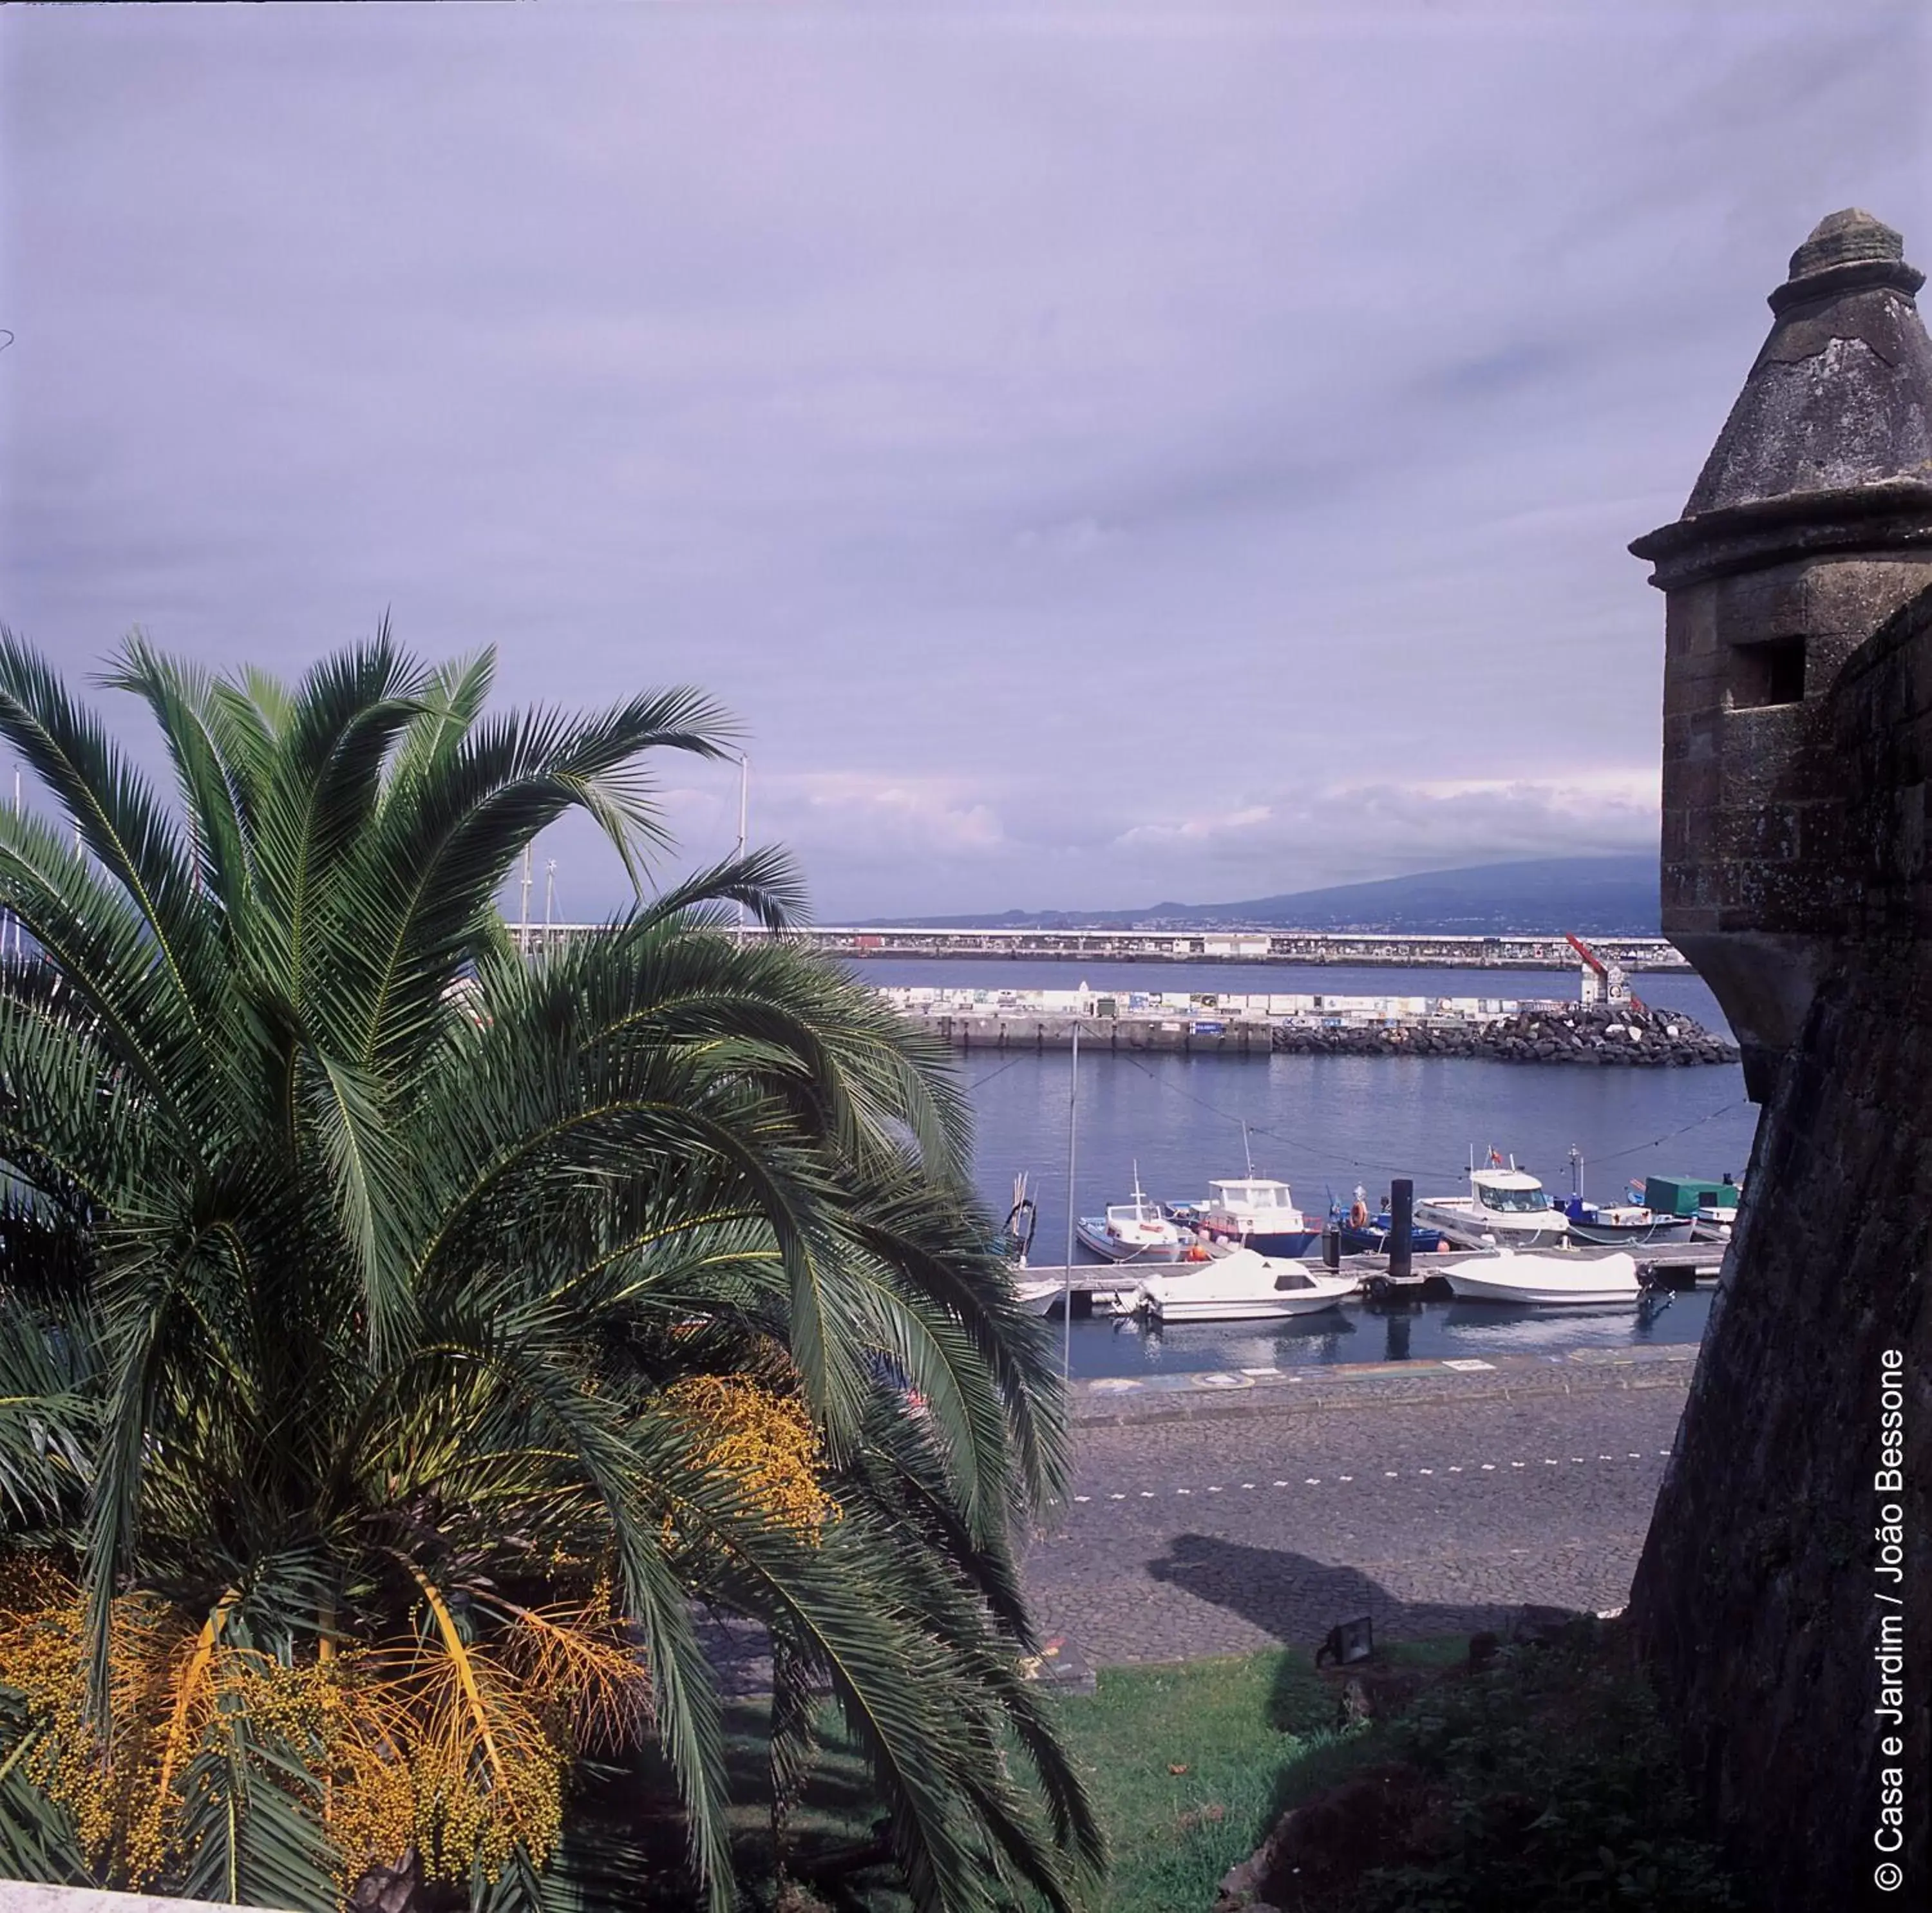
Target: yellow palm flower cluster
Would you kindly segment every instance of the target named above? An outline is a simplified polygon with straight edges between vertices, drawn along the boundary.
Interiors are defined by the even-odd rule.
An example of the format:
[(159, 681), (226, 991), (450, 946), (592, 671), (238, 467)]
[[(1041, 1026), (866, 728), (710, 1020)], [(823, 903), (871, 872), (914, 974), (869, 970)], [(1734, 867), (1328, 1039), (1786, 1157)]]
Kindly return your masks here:
[(821, 1485), (822, 1446), (807, 1410), (796, 1393), (774, 1388), (767, 1380), (750, 1374), (693, 1377), (676, 1384), (668, 1391), (670, 1401), (696, 1439), (701, 1458), (709, 1466), (742, 1488), (775, 1521), (815, 1540), (824, 1527), (842, 1518), (840, 1506)]
[(648, 1714), (648, 1683), (623, 1624), (604, 1601), (538, 1611), (500, 1603), (480, 1639), (459, 1624), (442, 1590), (419, 1577), (418, 1625), (406, 1637), (290, 1665), (224, 1638), (233, 1602), (219, 1602), (198, 1629), (154, 1598), (132, 1593), (115, 1601), (110, 1656), (111, 1731), (104, 1742), (88, 1709), (82, 1599), (73, 1584), (50, 1569), (15, 1565), (0, 1575), (0, 1686), (19, 1695), (30, 1724), (20, 1756), (28, 1779), (70, 1812), (92, 1863), (105, 1879), (137, 1889), (163, 1885), (188, 1859), (190, 1775), (198, 1756), (212, 1749), (248, 1761), (253, 1783), (276, 1785), (296, 1797), (327, 1840), (344, 1894), (371, 1864), (394, 1864), (413, 1846), (427, 1874), (461, 1881), (477, 1866), (494, 1879), (518, 1845), (541, 1865), (558, 1837), (565, 1782), (575, 1754), (591, 1743), (620, 1743), (632, 1736)]

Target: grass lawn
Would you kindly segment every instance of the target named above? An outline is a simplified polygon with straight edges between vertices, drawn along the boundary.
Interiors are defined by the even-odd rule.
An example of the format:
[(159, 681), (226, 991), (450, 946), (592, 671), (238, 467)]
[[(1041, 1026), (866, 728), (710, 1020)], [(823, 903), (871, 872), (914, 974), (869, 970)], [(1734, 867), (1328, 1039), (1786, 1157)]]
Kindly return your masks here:
[[(1328, 1785), (1374, 1755), (1368, 1737), (1336, 1731), (1336, 1692), (1303, 1653), (1273, 1650), (1178, 1665), (1101, 1671), (1096, 1694), (1057, 1700), (1068, 1746), (1086, 1774), (1112, 1848), (1112, 1872), (1093, 1913), (1208, 1913), (1220, 1878), (1255, 1848), (1286, 1806)], [(827, 1719), (828, 1738), (806, 1798), (791, 1823), (800, 1857), (863, 1840), (870, 1833), (873, 1811), (862, 1766), (836, 1736), (836, 1723)], [(763, 1905), (770, 1905), (763, 1776), (762, 1708), (746, 1705), (734, 1713), (734, 1785), (740, 1800), (743, 1878)], [(843, 1905), (894, 1913), (905, 1903), (877, 1874), (854, 1875)], [(1382, 1657), (1400, 1662), (1441, 1664), (1461, 1659), (1466, 1644), (1460, 1638), (1385, 1648)]]
[(1220, 1877), (1254, 1850), (1287, 1803), (1330, 1784), (1362, 1758), (1360, 1736), (1336, 1732), (1335, 1692), (1302, 1654), (1278, 1650), (1172, 1666), (1102, 1671), (1094, 1696), (1067, 1698), (1060, 1704), (1070, 1744), (1084, 1770), (1112, 1845), (1112, 1870), (1102, 1904), (1109, 1913), (1208, 1913)]

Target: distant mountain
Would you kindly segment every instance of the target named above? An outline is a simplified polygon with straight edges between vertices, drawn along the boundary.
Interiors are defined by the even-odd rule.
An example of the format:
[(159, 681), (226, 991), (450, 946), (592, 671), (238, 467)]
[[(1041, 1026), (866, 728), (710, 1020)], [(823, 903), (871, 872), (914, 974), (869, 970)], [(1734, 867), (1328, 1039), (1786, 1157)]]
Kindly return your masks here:
[(1472, 934), (1572, 930), (1586, 934), (1656, 935), (1660, 926), (1659, 866), (1654, 853), (1521, 861), (1430, 872), (1228, 903), (1197, 905), (1166, 902), (1138, 910), (1082, 913), (1054, 911), (920, 919), (910, 926), (938, 928), (1197, 926), (1354, 929), (1414, 933)]

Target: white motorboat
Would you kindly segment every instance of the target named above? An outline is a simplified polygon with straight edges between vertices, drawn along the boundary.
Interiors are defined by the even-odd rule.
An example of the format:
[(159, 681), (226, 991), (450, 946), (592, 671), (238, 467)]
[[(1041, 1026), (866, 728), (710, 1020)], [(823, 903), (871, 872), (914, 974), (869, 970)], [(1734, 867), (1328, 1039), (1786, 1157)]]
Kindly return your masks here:
[(1290, 1260), (1265, 1257), (1251, 1249), (1234, 1249), (1214, 1258), (1143, 1278), (1139, 1285), (1139, 1306), (1161, 1323), (1285, 1319), (1335, 1307), (1358, 1287), (1356, 1277), (1331, 1275)]
[(1444, 1264), (1441, 1271), (1456, 1299), (1539, 1306), (1600, 1306), (1637, 1302), (1642, 1292), (1634, 1257), (1621, 1251), (1592, 1257), (1574, 1251), (1537, 1254), (1499, 1247), (1490, 1253)]
[[(1015, 1283), (1015, 1293), (1020, 1303), (1029, 1313), (1043, 1317), (1050, 1314), (1066, 1295), (1066, 1286), (1062, 1277), (1024, 1278)], [(1132, 1303), (1137, 1290), (1130, 1284), (1118, 1289), (1082, 1290), (1080, 1293), (1088, 1295), (1094, 1312), (1099, 1314), (1114, 1313), (1123, 1302)]]
[(1436, 1230), (1456, 1246), (1472, 1248), (1505, 1246), (1520, 1250), (1559, 1247), (1569, 1239), (1569, 1220), (1536, 1177), (1510, 1164), (1505, 1167), (1492, 1151), (1488, 1167), (1469, 1170), (1469, 1196), (1430, 1197), (1417, 1200), (1413, 1215), (1418, 1228)]
[(1089, 1251), (1111, 1262), (1170, 1262), (1178, 1259), (1192, 1246), (1194, 1237), (1168, 1217), (1159, 1205), (1146, 1197), (1139, 1186), (1137, 1172), (1131, 1201), (1107, 1207), (1102, 1218), (1080, 1218), (1076, 1226), (1078, 1239)]

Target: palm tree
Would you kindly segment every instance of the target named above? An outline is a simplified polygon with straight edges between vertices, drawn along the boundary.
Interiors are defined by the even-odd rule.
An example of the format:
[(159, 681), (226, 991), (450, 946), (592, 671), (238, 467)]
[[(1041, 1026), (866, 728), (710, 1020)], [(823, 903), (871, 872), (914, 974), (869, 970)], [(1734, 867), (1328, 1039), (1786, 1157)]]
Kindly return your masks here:
[(30, 647), (0, 633), (0, 728), (62, 817), (0, 812), (0, 902), (27, 932), (0, 966), (0, 1872), (132, 1884), (296, 1908), (332, 1906), (367, 1869), (403, 1866), (498, 1909), (554, 1900), (572, 1776), (584, 1756), (648, 1735), (676, 1775), (695, 1872), (716, 1907), (732, 1899), (719, 1704), (692, 1616), (700, 1601), (765, 1623), (775, 1650), (773, 1762), (781, 1794), (795, 1779), (816, 1686), (828, 1686), (872, 1767), (896, 1857), (921, 1908), (990, 1907), (1018, 1881), (1060, 1906), (1101, 1857), (1096, 1824), (1022, 1666), (1034, 1643), (1015, 1566), (1019, 1527), (1064, 1479), (1066, 1442), (1050, 1355), (1004, 1279), (965, 1178), (968, 1116), (940, 1054), (840, 974), (779, 941), (724, 935), (729, 905), (782, 928), (796, 904), (783, 860), (757, 852), (643, 899), (595, 938), (528, 962), (506, 934), (494, 898), (536, 834), (571, 810), (594, 819), (635, 879), (663, 842), (649, 773), (662, 752), (721, 755), (723, 720), (693, 691), (640, 695), (593, 718), (485, 715), (491, 657), (424, 668), (384, 631), (287, 688), (257, 673), (211, 677), (130, 639), (104, 681), (144, 701), (173, 770), (168, 806)]

